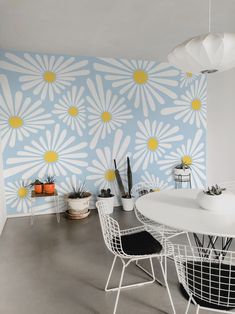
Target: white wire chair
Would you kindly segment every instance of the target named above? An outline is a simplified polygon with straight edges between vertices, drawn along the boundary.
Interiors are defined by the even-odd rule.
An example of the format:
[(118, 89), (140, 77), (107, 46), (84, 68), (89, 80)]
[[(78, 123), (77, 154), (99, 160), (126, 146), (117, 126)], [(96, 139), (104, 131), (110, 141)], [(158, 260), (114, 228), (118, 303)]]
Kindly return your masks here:
[(174, 245), (174, 256), (175, 264), (179, 281), (187, 293), (189, 298), (185, 314), (187, 314), (189, 310), (192, 301), (196, 306), (196, 314), (198, 314), (200, 309), (223, 313), (235, 313), (235, 311), (230, 311), (233, 307), (235, 310), (235, 252), (218, 250), (216, 249), (209, 249), (201, 247), (196, 247), (181, 245)]
[[(150, 219), (149, 219), (140, 213), (135, 205), (134, 206), (134, 210), (137, 218), (141, 223), (145, 225), (149, 225), (156, 229), (158, 232), (162, 233), (164, 237), (168, 239), (173, 239), (171, 238), (176, 237), (182, 234), (185, 234), (187, 238), (189, 244), (191, 247), (191, 243), (190, 238), (188, 232), (171, 228), (167, 226), (158, 223)], [(155, 191), (156, 187), (152, 183), (148, 182), (141, 182), (136, 184), (132, 187), (131, 194), (135, 201), (140, 197), (144, 195)], [(150, 275), (150, 272), (144, 267), (140, 265), (137, 260), (136, 265), (149, 275)], [(165, 263), (164, 261), (166, 277), (167, 275), (167, 258), (165, 255)], [(160, 280), (156, 278), (156, 281), (161, 285), (163, 285), (161, 281)], [(173, 256), (169, 256), (170, 259)]]
[[(162, 256), (173, 254), (173, 247), (169, 240), (165, 239), (159, 232), (149, 226), (145, 225), (138, 227), (122, 230), (121, 231), (118, 222), (107, 213), (107, 203), (103, 201), (98, 201), (96, 204), (98, 211), (104, 242), (111, 253), (114, 254), (114, 258), (105, 287), (105, 291), (117, 291), (117, 294), (113, 314), (116, 313), (121, 289), (140, 286), (156, 282), (155, 281), (155, 274), (152, 259), (156, 258), (159, 260), (163, 276), (173, 311), (173, 313), (176, 313), (166, 278), (163, 265), (162, 264)], [(135, 284), (123, 286), (122, 284), (125, 270), (132, 261), (149, 259), (151, 268), (152, 275), (151, 273), (152, 280)], [(154, 252), (149, 249), (147, 253), (143, 253), (138, 247), (138, 243), (133, 243), (135, 249), (135, 253), (128, 251), (126, 247), (124, 247), (124, 240), (137, 235), (143, 232), (148, 235), (160, 246), (158, 251)], [(122, 265), (122, 271), (118, 287), (112, 288), (108, 288), (108, 287), (117, 258), (121, 259)], [(148, 240), (143, 245), (148, 246)]]
[[(180, 235), (181, 234), (186, 234), (188, 242), (191, 246), (191, 242), (188, 233), (182, 230), (178, 230), (158, 223), (149, 219), (140, 213), (136, 207), (137, 206), (134, 206), (134, 210), (137, 218), (141, 223), (146, 224), (153, 226), (158, 229), (158, 231), (163, 233), (165, 237), (169, 239)], [(141, 182), (136, 184), (132, 187), (131, 194), (135, 201), (140, 197), (144, 195), (149, 193), (154, 192), (156, 187), (151, 183), (149, 182)]]

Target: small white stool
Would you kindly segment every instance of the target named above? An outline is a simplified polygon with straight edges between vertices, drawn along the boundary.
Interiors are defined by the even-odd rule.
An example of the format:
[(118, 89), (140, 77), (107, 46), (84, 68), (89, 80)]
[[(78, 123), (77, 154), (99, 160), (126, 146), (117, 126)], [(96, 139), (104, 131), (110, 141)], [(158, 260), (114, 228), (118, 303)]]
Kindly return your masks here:
[(60, 223), (60, 219), (59, 204), (59, 195), (56, 189), (55, 192), (52, 194), (40, 193), (42, 194), (36, 193), (33, 190), (31, 193), (31, 204), (30, 209), (31, 215), (30, 224), (33, 225), (34, 219), (33, 201), (34, 201), (38, 198), (40, 198), (53, 197), (56, 205), (56, 218), (58, 223)]

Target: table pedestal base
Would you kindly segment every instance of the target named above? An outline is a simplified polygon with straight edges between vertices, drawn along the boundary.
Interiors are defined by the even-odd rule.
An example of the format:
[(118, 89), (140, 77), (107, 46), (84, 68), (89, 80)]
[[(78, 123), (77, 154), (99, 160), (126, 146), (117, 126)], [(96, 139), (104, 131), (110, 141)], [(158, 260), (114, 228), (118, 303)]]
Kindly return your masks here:
[[(233, 238), (225, 237), (227, 238), (222, 237), (206, 235), (199, 235), (195, 233), (193, 234), (196, 245), (196, 246), (200, 248), (200, 255), (204, 254), (206, 258), (208, 250), (206, 249), (213, 249), (213, 252), (217, 258), (221, 257), (221, 252), (218, 251), (222, 250), (223, 251), (222, 255), (225, 256), (231, 245)], [(203, 250), (201, 249), (202, 247), (203, 249)]]

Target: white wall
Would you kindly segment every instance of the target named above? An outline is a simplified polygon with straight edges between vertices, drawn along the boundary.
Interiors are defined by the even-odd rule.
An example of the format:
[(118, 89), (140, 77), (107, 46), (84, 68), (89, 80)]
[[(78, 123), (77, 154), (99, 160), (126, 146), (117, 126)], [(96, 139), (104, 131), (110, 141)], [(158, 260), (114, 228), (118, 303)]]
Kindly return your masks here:
[(208, 112), (207, 117), (208, 121), (207, 146), (208, 150), (207, 165), (207, 172), (208, 184), (218, 183), (224, 181), (235, 181), (235, 69), (229, 71), (208, 75)]
[(3, 174), (2, 159), (2, 155), (1, 142), (0, 145), (0, 235), (2, 231), (6, 221), (7, 216), (6, 215), (5, 201), (4, 192), (4, 183)]

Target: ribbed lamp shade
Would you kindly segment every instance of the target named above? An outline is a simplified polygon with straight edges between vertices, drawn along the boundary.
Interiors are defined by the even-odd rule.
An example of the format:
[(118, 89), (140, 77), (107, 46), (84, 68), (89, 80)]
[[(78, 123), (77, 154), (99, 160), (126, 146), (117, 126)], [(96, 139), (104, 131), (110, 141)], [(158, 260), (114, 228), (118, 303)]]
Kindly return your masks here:
[(172, 51), (168, 56), (169, 62), (178, 68), (186, 72), (199, 73), (212, 73), (218, 71), (223, 71), (228, 70), (235, 67), (235, 33), (209, 33), (192, 38), (175, 47)]

